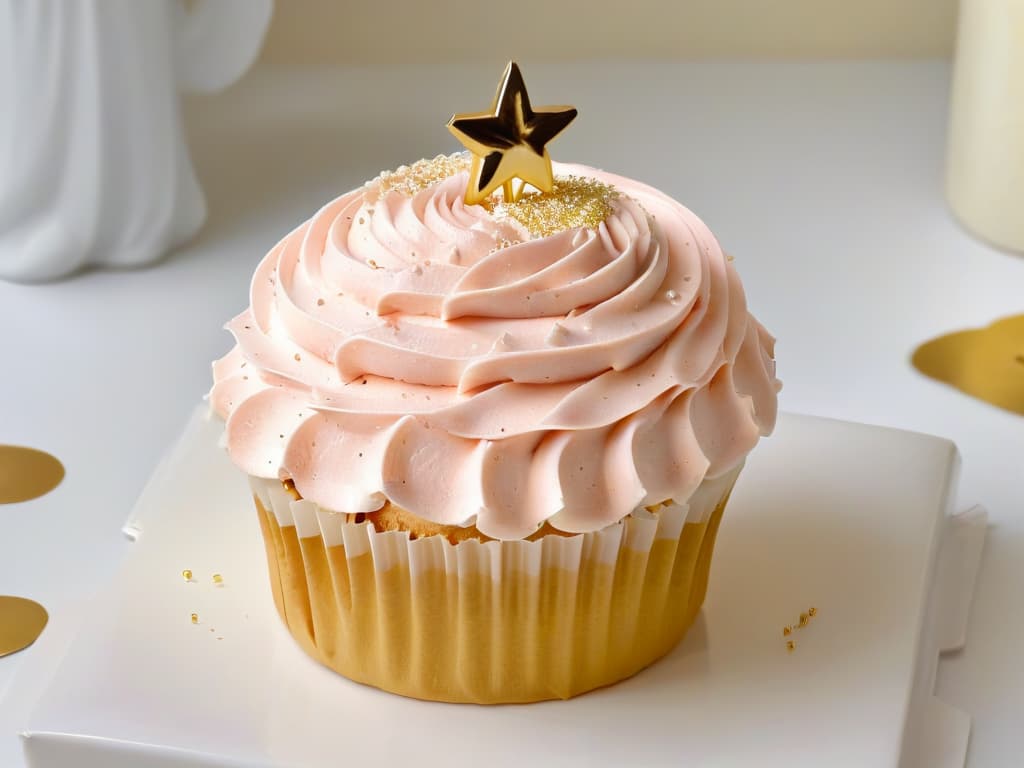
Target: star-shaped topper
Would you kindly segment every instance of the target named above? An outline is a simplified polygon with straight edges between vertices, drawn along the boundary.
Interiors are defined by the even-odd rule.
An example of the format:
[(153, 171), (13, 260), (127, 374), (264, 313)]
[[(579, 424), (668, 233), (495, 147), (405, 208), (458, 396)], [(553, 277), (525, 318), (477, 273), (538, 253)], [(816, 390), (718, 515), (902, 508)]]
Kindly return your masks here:
[[(553, 189), (553, 176), (550, 157), (545, 145), (562, 132), (577, 115), (577, 110), (567, 105), (532, 109), (523, 79), (517, 63), (509, 61), (490, 112), (455, 114), (448, 124), (449, 130), (473, 155), (465, 198), (466, 204), (475, 204), (484, 200), (499, 186), (503, 187), (505, 202), (512, 202), (521, 194), (523, 184), (528, 183), (545, 192)], [(522, 180), (517, 193), (513, 186), (513, 178)]]

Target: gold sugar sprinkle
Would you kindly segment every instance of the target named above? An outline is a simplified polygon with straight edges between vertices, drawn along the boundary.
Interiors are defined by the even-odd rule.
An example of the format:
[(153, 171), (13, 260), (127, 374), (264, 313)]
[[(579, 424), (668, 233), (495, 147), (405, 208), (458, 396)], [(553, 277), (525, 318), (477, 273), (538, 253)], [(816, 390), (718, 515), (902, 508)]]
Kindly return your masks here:
[(793, 630), (792, 626), (788, 625), (783, 628), (783, 636), (789, 636), (791, 635)]
[(218, 585), (223, 585), (223, 579), (222, 575), (218, 573), (214, 573), (212, 577), (213, 582)]
[(191, 616), (191, 623), (194, 624), (198, 624), (199, 622), (199, 618), (197, 613), (192, 613)]
[(182, 576), (185, 581), (188, 582), (192, 581), (193, 575), (192, 571), (188, 569), (182, 570)]
[(791, 640), (786, 642), (786, 647), (788, 652), (792, 652), (796, 649), (796, 645), (795, 641)]
[(515, 219), (535, 237), (546, 237), (566, 230), (578, 228), (597, 228), (613, 210), (611, 204), (620, 194), (611, 186), (592, 178), (572, 176), (555, 178), (552, 193), (537, 192), (524, 194), (519, 200), (509, 203), (493, 198), (491, 203), (495, 217)]
[(808, 614), (811, 618), (815, 616), (817, 612), (816, 608), (812, 606), (808, 610)]
[(807, 626), (809, 622), (809, 615), (806, 613), (800, 613), (798, 627), (802, 628)]
[(367, 184), (368, 192), (367, 198), (375, 197), (379, 198), (391, 191), (396, 191), (408, 196), (412, 196), (421, 191), (428, 188), (441, 181), (463, 171), (468, 170), (470, 162), (468, 153), (462, 152), (449, 155), (438, 155), (431, 159), (422, 159), (408, 166), (404, 165), (392, 171), (385, 171)]

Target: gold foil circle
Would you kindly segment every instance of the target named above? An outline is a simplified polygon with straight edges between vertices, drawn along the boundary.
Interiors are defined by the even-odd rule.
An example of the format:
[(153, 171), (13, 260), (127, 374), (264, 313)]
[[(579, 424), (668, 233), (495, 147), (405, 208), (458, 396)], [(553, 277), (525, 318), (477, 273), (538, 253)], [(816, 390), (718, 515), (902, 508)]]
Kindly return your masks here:
[(913, 354), (912, 363), (923, 374), (948, 384), (971, 396), (1004, 409), (1024, 415), (1024, 315), (1017, 315), (998, 320), (984, 328), (959, 331), (925, 342)]
[(0, 504), (11, 504), (26, 501), (43, 495), (54, 489), (63, 479), (65, 472), (63, 465), (56, 457), (43, 451), (22, 446), (0, 445)]
[(40, 635), (48, 622), (48, 614), (41, 604), (26, 598), (11, 596), (0, 596), (0, 657), (15, 653), (29, 647)]
[[(63, 479), (65, 472), (63, 465), (57, 458), (43, 451), (22, 446), (0, 445), (0, 504), (12, 504), (36, 498), (54, 489)], [(22, 650), (33, 644), (40, 635), (48, 622), (48, 613), (39, 603), (26, 598), (0, 595), (0, 658)]]

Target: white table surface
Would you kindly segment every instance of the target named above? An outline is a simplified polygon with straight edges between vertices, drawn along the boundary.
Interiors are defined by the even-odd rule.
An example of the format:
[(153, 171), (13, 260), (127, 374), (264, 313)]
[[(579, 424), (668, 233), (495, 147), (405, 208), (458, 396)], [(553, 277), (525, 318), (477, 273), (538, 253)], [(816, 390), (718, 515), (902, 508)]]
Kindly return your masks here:
[[(937, 692), (975, 717), (968, 766), (1010, 765), (1024, 750), (1024, 664), (1024, 615), (1018, 594), (1024, 578), (1024, 421), (920, 376), (907, 363), (914, 346), (928, 337), (1024, 311), (1024, 258), (999, 253), (969, 237), (949, 217), (941, 192), (949, 71), (948, 62), (600, 62), (542, 65), (521, 62), (535, 104), (573, 102), (581, 111), (576, 124), (551, 147), (557, 159), (594, 164), (648, 181), (680, 199), (704, 218), (736, 259), (754, 311), (777, 336), (785, 409), (918, 430), (952, 438), (963, 452), (962, 506), (982, 501), (992, 519), (965, 651), (942, 661)], [(443, 127), (450, 113), (486, 107), (503, 60), (484, 67), (254, 72), (226, 94), (188, 101), (187, 122), (197, 168), (209, 198), (210, 221), (195, 241), (155, 268), (137, 272), (91, 273), (52, 286), (0, 286), (0, 441), (48, 449), (64, 461), (68, 477), (54, 493), (16, 507), (0, 507), (0, 592), (37, 598), (58, 622), (107, 582), (129, 545), (118, 531), (146, 478), (209, 383), (209, 362), (231, 345), (220, 325), (246, 304), (249, 274), (268, 247), (322, 203), (387, 167), (458, 148)], [(0, 721), (0, 765), (21, 765), (15, 730), (20, 707), (8, 704)], [(0, 659), (0, 695), (35, 652)]]

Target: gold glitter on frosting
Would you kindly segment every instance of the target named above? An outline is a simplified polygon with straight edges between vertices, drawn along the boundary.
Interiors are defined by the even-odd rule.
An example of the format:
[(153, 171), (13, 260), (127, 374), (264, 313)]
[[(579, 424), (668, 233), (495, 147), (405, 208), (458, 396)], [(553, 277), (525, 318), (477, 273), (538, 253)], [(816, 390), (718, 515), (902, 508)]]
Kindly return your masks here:
[(597, 228), (612, 211), (612, 202), (620, 195), (615, 188), (592, 178), (567, 176), (557, 178), (550, 193), (528, 193), (513, 203), (495, 202), (493, 209), (495, 216), (514, 219), (525, 227), (533, 237), (546, 237), (566, 230), (578, 228)]
[[(491, 211), (496, 218), (513, 219), (523, 226), (535, 238), (546, 237), (569, 229), (598, 227), (611, 213), (612, 202), (620, 195), (615, 188), (593, 178), (574, 176), (556, 177), (551, 193), (536, 191), (525, 194), (515, 202), (507, 203), (497, 194), (489, 197), (480, 204)], [(368, 202), (378, 199), (390, 192), (395, 191), (410, 197), (448, 178), (469, 168), (470, 159), (467, 153), (455, 153), (422, 160), (384, 172), (366, 184)], [(500, 243), (500, 247), (516, 244), (511, 242)]]
[(391, 191), (397, 191), (408, 196), (412, 196), (457, 173), (468, 170), (470, 163), (469, 154), (462, 152), (449, 155), (438, 155), (431, 159), (424, 159), (407, 166), (403, 165), (392, 171), (385, 171), (366, 185), (371, 189), (376, 191), (376, 196), (380, 197)]

